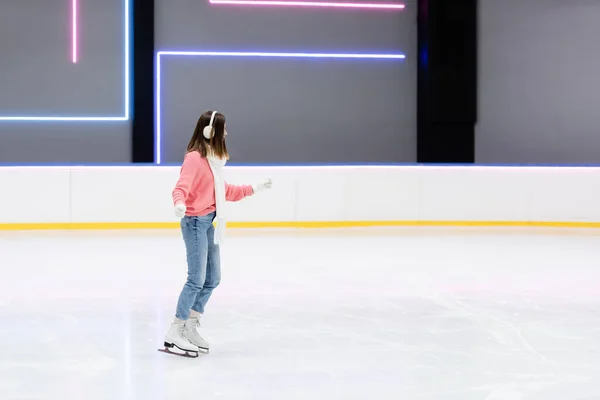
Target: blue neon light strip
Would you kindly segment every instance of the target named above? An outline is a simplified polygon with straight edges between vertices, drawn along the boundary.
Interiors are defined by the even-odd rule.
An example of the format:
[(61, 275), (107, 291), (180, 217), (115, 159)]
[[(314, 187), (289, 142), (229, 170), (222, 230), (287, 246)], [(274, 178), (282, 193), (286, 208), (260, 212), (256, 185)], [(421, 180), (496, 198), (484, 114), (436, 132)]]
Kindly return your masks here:
[(294, 52), (246, 52), (204, 51), (158, 51), (156, 57), (156, 108), (155, 157), (155, 164), (162, 164), (162, 143), (161, 120), (161, 57), (166, 56), (181, 56), (204, 57), (246, 57), (269, 58), (317, 58), (340, 59), (382, 59), (401, 60), (405, 59), (405, 54), (376, 54), (344, 53), (316, 53)]
[(130, 119), (130, 33), (130, 0), (124, 0), (124, 88), (123, 92), (124, 100), (124, 113), (120, 116), (31, 116), (4, 116), (0, 115), (0, 122), (5, 121), (23, 121), (36, 122), (40, 121), (53, 122), (59, 121), (66, 122), (97, 122), (120, 121), (126, 121)]

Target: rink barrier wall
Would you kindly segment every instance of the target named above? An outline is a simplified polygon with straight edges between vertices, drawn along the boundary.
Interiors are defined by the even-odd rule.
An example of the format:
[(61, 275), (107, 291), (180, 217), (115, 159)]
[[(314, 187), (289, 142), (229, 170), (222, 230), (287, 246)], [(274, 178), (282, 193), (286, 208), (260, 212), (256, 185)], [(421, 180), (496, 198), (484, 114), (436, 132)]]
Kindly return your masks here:
[[(228, 228), (329, 228), (391, 226), (446, 226), (585, 227), (600, 228), (600, 167), (441, 166), (296, 166), (226, 167), (225, 177), (232, 184), (253, 183), (270, 176), (274, 183), (273, 188), (238, 202), (227, 204)], [(171, 193), (179, 173), (179, 166), (65, 166), (8, 166), (0, 168), (0, 184), (3, 194), (0, 199), (0, 230), (139, 229), (171, 229), (180, 226), (173, 214)]]

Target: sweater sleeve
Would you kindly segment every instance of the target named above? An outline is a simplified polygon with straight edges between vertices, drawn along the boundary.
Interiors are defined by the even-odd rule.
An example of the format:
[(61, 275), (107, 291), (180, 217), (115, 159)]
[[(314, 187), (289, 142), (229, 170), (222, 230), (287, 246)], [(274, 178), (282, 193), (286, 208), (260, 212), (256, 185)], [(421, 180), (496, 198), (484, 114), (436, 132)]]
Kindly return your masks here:
[(191, 152), (186, 155), (183, 162), (180, 173), (180, 176), (172, 193), (173, 203), (176, 204), (180, 202), (185, 203), (189, 195), (192, 185), (198, 174), (200, 167), (200, 160), (201, 156), (196, 152)]
[(251, 185), (232, 185), (225, 182), (226, 190), (226, 200), (232, 202), (240, 201), (246, 197), (250, 196), (254, 194), (253, 189)]

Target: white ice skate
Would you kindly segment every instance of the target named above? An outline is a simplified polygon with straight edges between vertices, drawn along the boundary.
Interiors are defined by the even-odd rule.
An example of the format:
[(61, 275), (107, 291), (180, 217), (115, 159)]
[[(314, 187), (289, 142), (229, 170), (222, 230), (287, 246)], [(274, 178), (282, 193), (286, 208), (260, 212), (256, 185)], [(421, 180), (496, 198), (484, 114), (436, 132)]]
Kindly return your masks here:
[[(192, 343), (185, 337), (185, 325), (173, 323), (170, 328), (165, 337), (164, 344), (165, 349), (159, 349), (159, 351), (186, 357), (198, 357), (199, 348)], [(184, 352), (180, 354), (177, 350)]]
[(205, 352), (209, 352), (209, 344), (200, 334), (198, 330), (201, 326), (200, 325), (200, 320), (195, 318), (189, 318), (185, 323), (185, 328), (184, 332), (185, 336), (190, 342), (196, 346), (201, 350)]

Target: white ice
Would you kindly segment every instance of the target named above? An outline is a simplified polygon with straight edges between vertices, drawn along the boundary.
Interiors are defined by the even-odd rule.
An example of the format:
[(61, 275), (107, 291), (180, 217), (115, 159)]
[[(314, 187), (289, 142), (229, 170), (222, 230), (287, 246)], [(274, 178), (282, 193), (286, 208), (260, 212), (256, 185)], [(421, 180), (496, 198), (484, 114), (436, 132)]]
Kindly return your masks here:
[(235, 399), (314, 399), (585, 400), (600, 399), (600, 230), (383, 229), (379, 230), (229, 231), (228, 241), (222, 246), (223, 280), (208, 306), (203, 325), (211, 346), (210, 354), (188, 359), (157, 352), (174, 313), (177, 297), (186, 277), (184, 247), (178, 231), (146, 232), (0, 233), (0, 400)]

